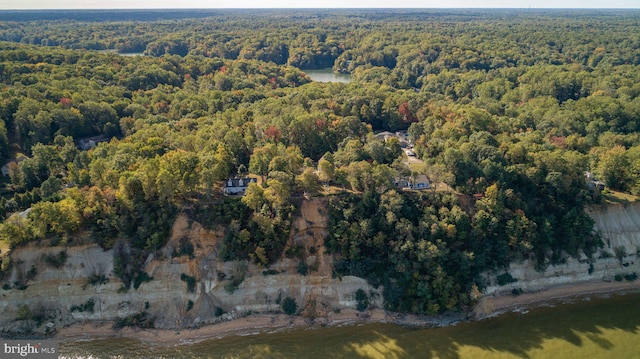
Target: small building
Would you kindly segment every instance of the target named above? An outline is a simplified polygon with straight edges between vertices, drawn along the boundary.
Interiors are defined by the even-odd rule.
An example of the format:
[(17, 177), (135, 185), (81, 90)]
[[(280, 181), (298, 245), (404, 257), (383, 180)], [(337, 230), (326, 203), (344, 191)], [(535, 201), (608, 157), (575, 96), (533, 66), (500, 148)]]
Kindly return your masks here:
[(431, 187), (430, 183), (428, 179), (425, 175), (417, 175), (414, 180), (406, 177), (398, 178), (394, 181), (394, 187), (402, 189), (413, 189), (417, 190), (430, 189)]
[(378, 140), (385, 141), (389, 138), (396, 137), (396, 134), (393, 133), (388, 131), (385, 131), (375, 134), (375, 136)]
[(225, 184), (224, 193), (228, 195), (240, 195), (238, 194), (244, 195), (245, 192), (250, 183), (254, 182), (257, 183), (257, 179), (255, 178), (244, 177), (238, 178), (240, 177), (235, 177), (227, 180)]
[(605, 183), (599, 180), (590, 172), (585, 172), (585, 177), (587, 188), (591, 190), (596, 190), (601, 191), (605, 189)]
[(108, 137), (104, 135), (98, 135), (100, 136), (95, 136), (91, 137), (83, 138), (78, 141), (78, 148), (82, 150), (88, 150), (94, 147), (99, 143), (109, 141)]
[(16, 165), (28, 158), (24, 155), (20, 155), (20, 156), (8, 162), (3, 166), (0, 169), (1, 174), (6, 177), (9, 176), (10, 172), (10, 167), (11, 163), (15, 163)]
[(386, 141), (391, 138), (395, 138), (399, 141), (401, 148), (405, 149), (409, 148), (410, 149), (413, 147), (408, 139), (408, 133), (401, 131), (393, 133), (388, 131), (384, 131), (376, 134), (375, 135), (376, 138), (381, 141)]
[(415, 189), (427, 189), (431, 188), (430, 183), (427, 177), (426, 176), (421, 174), (421, 175), (416, 176), (412, 188)]
[(411, 187), (411, 183), (409, 179), (403, 178), (399, 178), (394, 181), (394, 185), (396, 188), (405, 189), (410, 189)]

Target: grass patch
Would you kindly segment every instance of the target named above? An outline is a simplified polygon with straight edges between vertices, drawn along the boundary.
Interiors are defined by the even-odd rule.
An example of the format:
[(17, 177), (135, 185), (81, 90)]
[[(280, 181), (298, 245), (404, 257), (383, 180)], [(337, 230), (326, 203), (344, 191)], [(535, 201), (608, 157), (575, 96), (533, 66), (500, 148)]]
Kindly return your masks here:
[(0, 257), (4, 256), (9, 253), (10, 248), (8, 244), (4, 240), (0, 240)]
[(351, 192), (348, 190), (343, 188), (342, 186), (334, 185), (324, 186), (326, 185), (321, 184), (321, 187), (319, 191), (319, 195), (328, 196), (341, 194), (347, 192)]
[(603, 197), (603, 201), (607, 203), (631, 203), (636, 202), (640, 200), (640, 196), (633, 195), (628, 193), (620, 192), (608, 189), (602, 193)]

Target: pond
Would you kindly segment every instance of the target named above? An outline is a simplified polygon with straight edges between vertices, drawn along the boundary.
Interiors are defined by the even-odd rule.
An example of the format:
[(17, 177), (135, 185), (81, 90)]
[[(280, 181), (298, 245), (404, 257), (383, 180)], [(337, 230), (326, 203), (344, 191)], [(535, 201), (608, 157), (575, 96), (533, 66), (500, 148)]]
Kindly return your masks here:
[(351, 75), (349, 74), (338, 73), (334, 72), (332, 68), (324, 68), (326, 69), (307, 70), (303, 70), (313, 81), (320, 82), (334, 82), (349, 83), (351, 80)]
[(119, 53), (117, 50), (113, 49), (108, 49), (104, 50), (97, 50), (97, 52), (102, 53), (113, 53), (117, 54), (121, 56), (144, 56), (144, 53), (142, 52), (123, 53)]

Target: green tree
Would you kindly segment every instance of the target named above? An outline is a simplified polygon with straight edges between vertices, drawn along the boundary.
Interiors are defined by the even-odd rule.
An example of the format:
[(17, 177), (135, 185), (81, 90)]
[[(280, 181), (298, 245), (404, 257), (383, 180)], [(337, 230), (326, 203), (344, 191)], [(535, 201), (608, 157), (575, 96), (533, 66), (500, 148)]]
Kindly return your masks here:
[(619, 145), (605, 151), (598, 157), (596, 165), (596, 173), (605, 183), (610, 188), (624, 191), (629, 188), (630, 182), (630, 163), (626, 149), (622, 146)]
[(319, 179), (326, 184), (326, 183), (330, 182), (334, 179), (335, 175), (335, 166), (333, 162), (333, 156), (331, 153), (327, 153), (319, 160), (318, 165)]
[(319, 178), (314, 169), (309, 167), (307, 167), (303, 172), (303, 173), (297, 176), (296, 180), (300, 187), (304, 192), (312, 194), (318, 192), (319, 188), (320, 190)]
[(281, 306), (284, 313), (288, 315), (294, 315), (297, 311), (297, 304), (294, 298), (290, 297), (286, 297), (282, 302)]

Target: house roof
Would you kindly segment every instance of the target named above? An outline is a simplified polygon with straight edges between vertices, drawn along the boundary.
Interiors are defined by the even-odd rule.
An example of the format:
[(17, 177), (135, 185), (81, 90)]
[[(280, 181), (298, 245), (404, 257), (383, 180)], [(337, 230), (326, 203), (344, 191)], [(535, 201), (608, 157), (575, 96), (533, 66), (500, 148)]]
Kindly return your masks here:
[(375, 133), (375, 137), (381, 140), (385, 140), (386, 138), (395, 137), (396, 137), (396, 134), (393, 133), (388, 131), (384, 131), (376, 134)]
[(420, 174), (415, 177), (415, 183), (429, 183), (429, 181), (426, 175), (422, 174)]
[(232, 178), (229, 178), (225, 183), (225, 187), (248, 187), (248, 185), (252, 182), (257, 182), (257, 178), (243, 177), (236, 177)]

